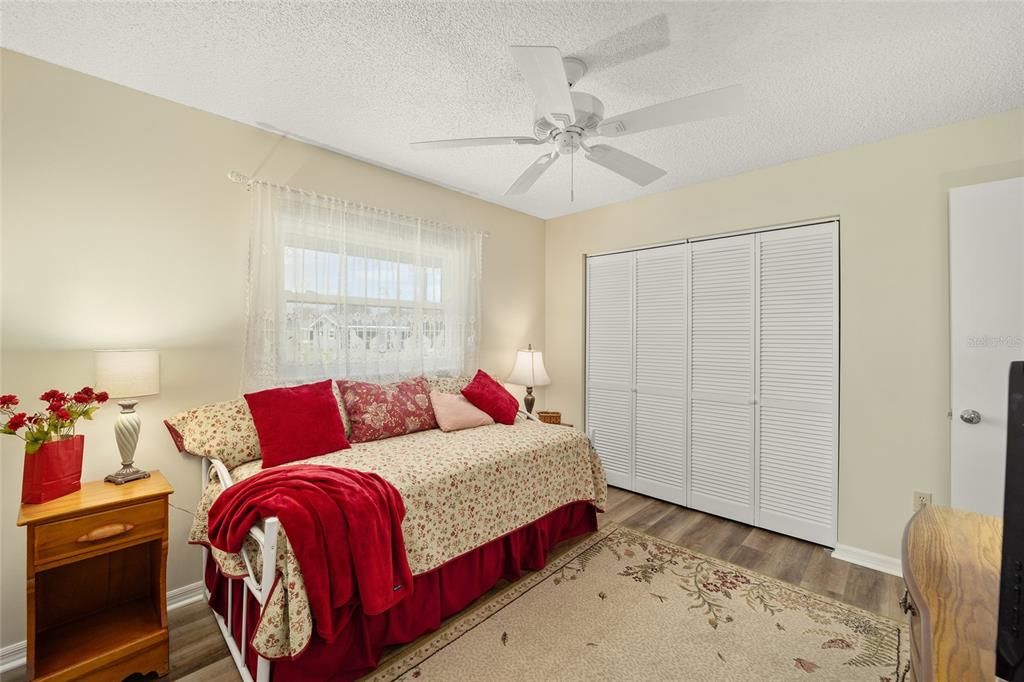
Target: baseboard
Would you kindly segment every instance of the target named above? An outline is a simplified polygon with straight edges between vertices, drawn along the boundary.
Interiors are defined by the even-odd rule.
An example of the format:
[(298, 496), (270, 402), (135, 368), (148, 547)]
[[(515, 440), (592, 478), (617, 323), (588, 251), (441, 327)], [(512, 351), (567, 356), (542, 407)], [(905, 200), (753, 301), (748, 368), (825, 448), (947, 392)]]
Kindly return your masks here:
[(902, 564), (900, 559), (858, 548), (841, 544), (836, 546), (832, 553), (833, 558), (897, 576), (902, 578)]
[[(171, 590), (167, 594), (167, 609), (170, 611), (205, 599), (204, 586), (202, 580), (191, 584)], [(27, 642), (23, 640), (0, 649), (0, 674), (25, 665)]]
[(0, 673), (6, 672), (12, 669), (24, 666), (26, 659), (27, 642), (23, 640), (0, 649)]
[(204, 585), (203, 581), (199, 581), (171, 590), (167, 594), (167, 609), (170, 611), (205, 599)]

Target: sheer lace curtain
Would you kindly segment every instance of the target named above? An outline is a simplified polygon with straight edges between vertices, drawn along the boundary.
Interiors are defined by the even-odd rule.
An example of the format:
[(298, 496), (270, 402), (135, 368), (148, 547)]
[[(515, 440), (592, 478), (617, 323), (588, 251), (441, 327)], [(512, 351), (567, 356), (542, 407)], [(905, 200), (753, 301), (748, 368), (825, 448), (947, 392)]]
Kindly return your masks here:
[(475, 369), (479, 338), (479, 299), (482, 234), (289, 188), (254, 182), (252, 188), (253, 225), (251, 234), (247, 326), (243, 386), (247, 391), (326, 378), (349, 378), (385, 382), (422, 374), (458, 374)]

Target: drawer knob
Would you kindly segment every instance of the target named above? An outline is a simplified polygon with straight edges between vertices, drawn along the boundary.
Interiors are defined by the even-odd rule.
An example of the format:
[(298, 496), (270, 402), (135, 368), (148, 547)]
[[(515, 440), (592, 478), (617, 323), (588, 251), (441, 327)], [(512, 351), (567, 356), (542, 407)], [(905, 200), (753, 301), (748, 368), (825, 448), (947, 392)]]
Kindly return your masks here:
[(128, 523), (115, 523), (98, 527), (81, 536), (77, 540), (78, 543), (86, 543), (99, 541), (131, 531), (135, 525)]

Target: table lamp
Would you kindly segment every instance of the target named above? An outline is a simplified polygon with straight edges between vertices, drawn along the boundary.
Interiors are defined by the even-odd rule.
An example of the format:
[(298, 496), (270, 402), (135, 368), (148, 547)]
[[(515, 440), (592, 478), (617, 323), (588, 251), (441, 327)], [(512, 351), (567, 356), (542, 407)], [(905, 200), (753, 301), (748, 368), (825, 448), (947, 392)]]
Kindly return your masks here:
[(139, 397), (158, 394), (159, 390), (159, 350), (104, 350), (95, 352), (96, 386), (118, 400), (121, 411), (115, 424), (115, 435), (121, 459), (121, 468), (113, 474), (106, 476), (104, 480), (120, 485), (133, 480), (148, 478), (151, 474), (135, 467), (133, 461), (141, 427), (141, 420), (135, 410)]
[(523, 401), (528, 413), (532, 413), (535, 402), (533, 387), (550, 385), (551, 381), (544, 366), (542, 352), (532, 349), (532, 343), (527, 350), (517, 351), (516, 360), (512, 372), (506, 379), (507, 383), (526, 386), (526, 394)]

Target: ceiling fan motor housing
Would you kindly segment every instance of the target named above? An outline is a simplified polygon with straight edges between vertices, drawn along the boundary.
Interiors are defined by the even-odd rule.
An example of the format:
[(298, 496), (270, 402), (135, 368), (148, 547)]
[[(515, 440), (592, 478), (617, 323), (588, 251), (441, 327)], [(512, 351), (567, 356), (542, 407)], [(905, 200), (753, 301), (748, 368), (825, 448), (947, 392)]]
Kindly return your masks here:
[[(575, 112), (576, 122), (568, 128), (578, 128), (583, 131), (592, 132), (604, 118), (604, 105), (599, 99), (588, 93), (573, 90), (570, 94)], [(534, 114), (534, 134), (537, 139), (543, 140), (548, 138), (553, 132), (561, 129), (546, 118), (544, 111), (537, 107)]]

